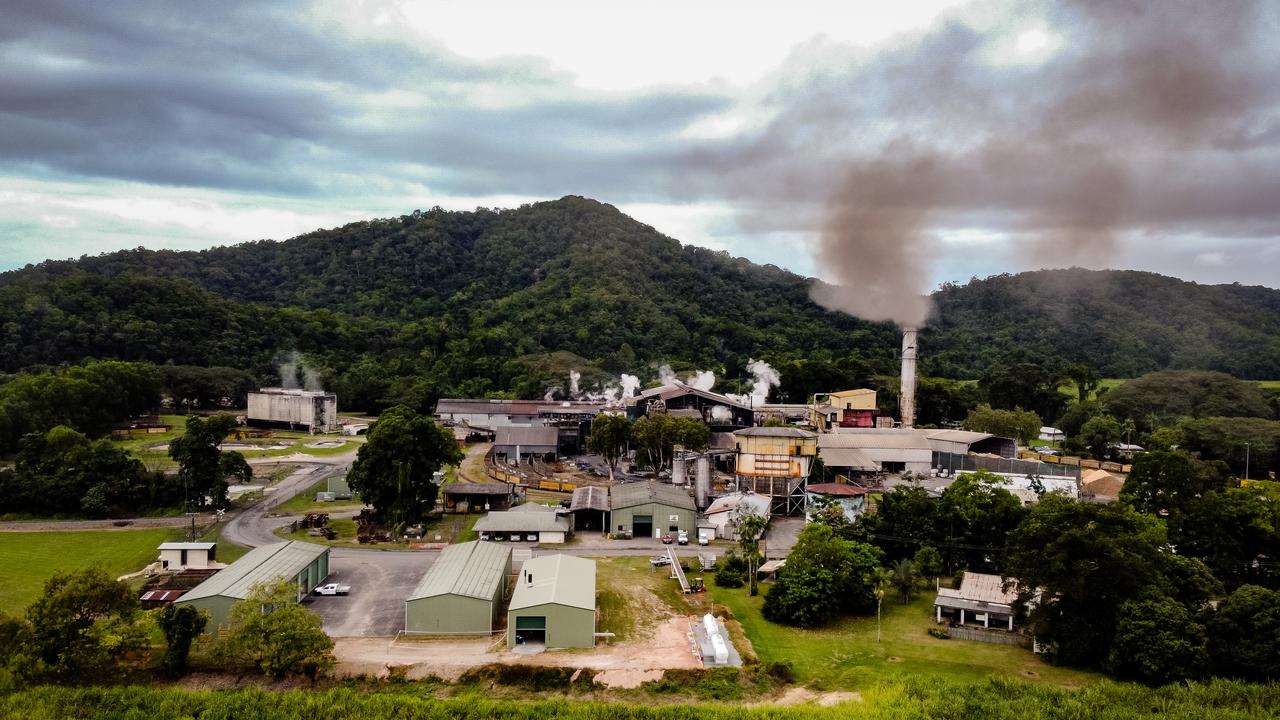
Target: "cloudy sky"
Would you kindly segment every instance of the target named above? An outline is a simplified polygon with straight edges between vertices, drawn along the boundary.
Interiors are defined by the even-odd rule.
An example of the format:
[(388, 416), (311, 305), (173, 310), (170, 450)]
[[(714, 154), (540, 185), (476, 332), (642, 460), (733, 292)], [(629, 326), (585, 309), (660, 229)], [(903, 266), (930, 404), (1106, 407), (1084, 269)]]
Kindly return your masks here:
[[(1277, 3), (948, 1), (743, 3), (457, 2), (73, 2), (0, 0), (0, 268), (131, 247), (196, 248), (260, 238), (283, 239), (312, 229), (432, 207), (504, 207), (576, 193), (608, 202), (675, 238), (848, 284), (892, 290), (1038, 267), (1084, 266), (1149, 269), (1194, 280), (1280, 286), (1280, 15)], [(863, 314), (902, 317), (910, 308), (854, 308)]]

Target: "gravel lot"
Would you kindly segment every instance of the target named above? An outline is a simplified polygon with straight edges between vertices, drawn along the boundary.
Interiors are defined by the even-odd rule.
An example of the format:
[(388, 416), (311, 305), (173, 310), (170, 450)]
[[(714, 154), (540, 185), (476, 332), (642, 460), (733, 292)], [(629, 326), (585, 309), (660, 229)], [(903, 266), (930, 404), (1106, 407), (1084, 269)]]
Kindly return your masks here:
[(330, 553), (330, 582), (352, 585), (352, 592), (346, 596), (310, 597), (306, 603), (322, 618), (324, 630), (333, 637), (392, 637), (404, 629), (404, 602), (430, 566), (434, 563), (439, 553), (430, 551), (404, 552), (335, 549)]

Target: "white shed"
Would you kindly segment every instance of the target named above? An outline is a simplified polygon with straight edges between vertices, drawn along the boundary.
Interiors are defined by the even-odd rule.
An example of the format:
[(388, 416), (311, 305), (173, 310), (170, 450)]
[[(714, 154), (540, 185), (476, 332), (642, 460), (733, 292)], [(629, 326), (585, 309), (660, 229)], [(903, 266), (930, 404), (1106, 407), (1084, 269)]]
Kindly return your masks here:
[(222, 567), (216, 560), (216, 544), (211, 542), (168, 542), (158, 545), (159, 555), (158, 561), (164, 570), (178, 571), (189, 569), (206, 569)]

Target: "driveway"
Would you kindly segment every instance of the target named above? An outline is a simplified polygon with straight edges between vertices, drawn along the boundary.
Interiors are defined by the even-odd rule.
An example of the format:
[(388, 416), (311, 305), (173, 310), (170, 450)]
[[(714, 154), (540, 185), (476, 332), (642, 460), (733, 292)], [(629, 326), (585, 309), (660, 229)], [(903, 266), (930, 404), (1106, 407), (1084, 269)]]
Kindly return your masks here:
[(393, 551), (361, 550), (334, 548), (330, 555), (330, 581), (351, 585), (351, 593), (346, 596), (314, 596), (307, 601), (309, 607), (321, 617), (325, 632), (334, 637), (387, 637), (395, 635), (404, 629), (404, 602), (440, 553), (433, 551)]
[(771, 559), (781, 559), (789, 555), (798, 540), (798, 536), (805, 525), (805, 519), (802, 515), (797, 517), (775, 517), (770, 521), (763, 545), (766, 558)]

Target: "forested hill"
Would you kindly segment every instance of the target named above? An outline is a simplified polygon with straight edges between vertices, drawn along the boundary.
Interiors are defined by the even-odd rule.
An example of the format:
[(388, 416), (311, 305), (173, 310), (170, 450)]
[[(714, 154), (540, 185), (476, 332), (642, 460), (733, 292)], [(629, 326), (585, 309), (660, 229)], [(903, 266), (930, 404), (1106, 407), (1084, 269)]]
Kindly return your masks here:
[(1246, 379), (1280, 379), (1280, 291), (1258, 286), (1202, 285), (1148, 272), (1069, 269), (1028, 272), (945, 286), (933, 295), (938, 311), (921, 346), (933, 373), (959, 377), (972, 376), (994, 357), (1054, 358), (1093, 365), (1108, 377), (1133, 377), (1155, 370), (1173, 368), (1220, 370)]
[[(807, 300), (808, 280), (784, 270), (677, 243), (607, 205), (575, 196), (509, 210), (431, 211), (318, 231), (283, 242), (261, 241), (197, 252), (129, 251), (34, 266), (0, 275), (0, 371), (100, 357), (247, 368), (268, 382), (284, 353), (297, 349), (326, 374), (326, 384), (360, 406), (427, 393), (532, 395), (578, 369), (587, 388), (625, 371), (652, 379), (657, 364), (710, 369), (736, 382), (750, 358), (765, 358), (783, 371), (785, 392), (798, 401), (808, 386), (867, 382), (870, 375), (896, 373), (896, 329), (825, 311)], [(1247, 377), (1280, 377), (1280, 292), (1259, 288), (1197, 285), (1150, 274), (1069, 270), (996, 277), (939, 291), (940, 316), (922, 338), (924, 372), (969, 378), (1006, 356), (1053, 362), (1089, 362), (1106, 375), (1127, 376), (1162, 367), (1218, 368)]]

